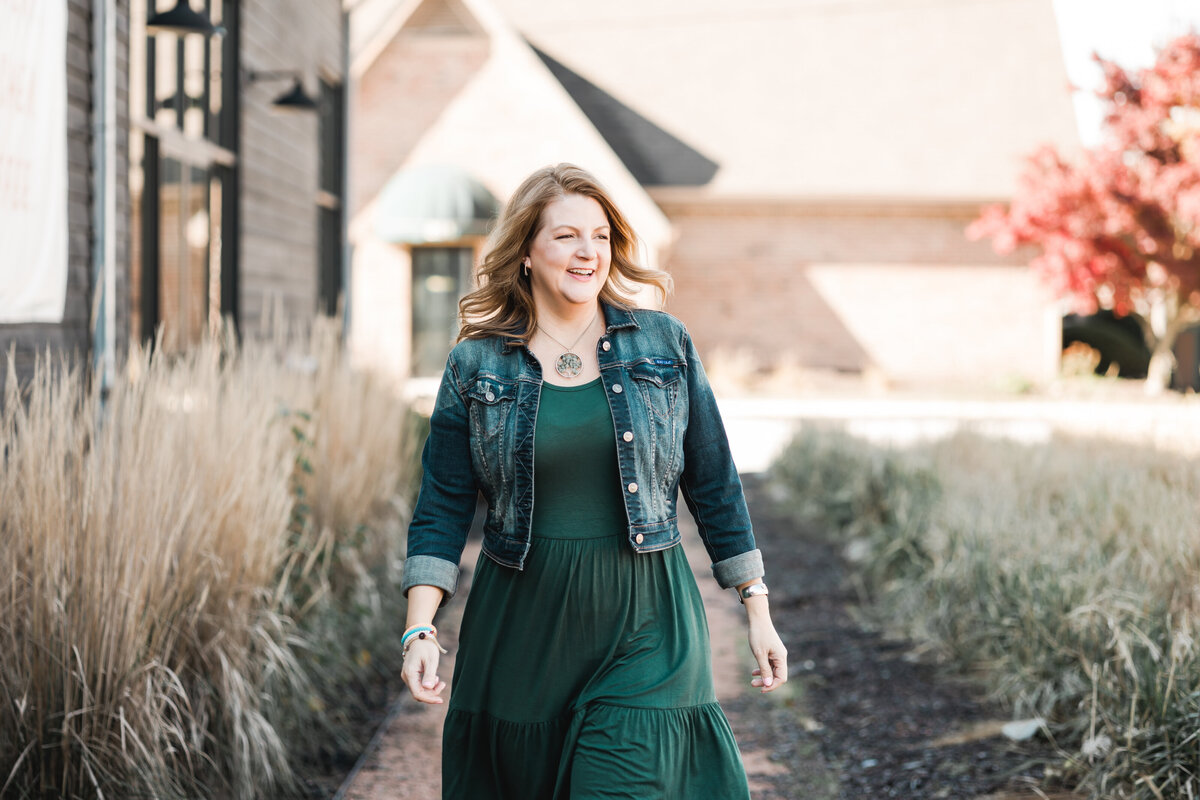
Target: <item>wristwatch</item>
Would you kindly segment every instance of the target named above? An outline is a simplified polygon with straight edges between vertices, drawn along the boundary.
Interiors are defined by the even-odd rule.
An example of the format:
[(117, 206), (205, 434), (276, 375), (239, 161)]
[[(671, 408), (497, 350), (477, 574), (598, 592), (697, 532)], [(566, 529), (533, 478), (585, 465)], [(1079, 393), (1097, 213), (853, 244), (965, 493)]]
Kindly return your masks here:
[(739, 593), (742, 604), (748, 598), (755, 596), (765, 596), (769, 594), (769, 590), (765, 583), (759, 582), (748, 585), (741, 589)]

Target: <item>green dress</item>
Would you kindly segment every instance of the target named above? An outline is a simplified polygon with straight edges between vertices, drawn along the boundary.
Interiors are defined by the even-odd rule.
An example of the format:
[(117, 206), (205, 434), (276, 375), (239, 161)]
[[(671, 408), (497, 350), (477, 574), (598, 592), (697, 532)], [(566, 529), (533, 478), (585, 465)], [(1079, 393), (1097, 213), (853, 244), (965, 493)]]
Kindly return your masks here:
[(586, 800), (602, 798), (749, 798), (746, 777), (732, 732), (714, 694), (707, 624), (698, 588), (682, 547), (638, 555), (628, 543), (613, 424), (600, 379), (580, 387), (543, 386), (535, 432), (535, 496), (531, 547), (524, 572), (499, 565), (481, 554), (465, 608), (443, 743), (443, 799), (460, 800)]

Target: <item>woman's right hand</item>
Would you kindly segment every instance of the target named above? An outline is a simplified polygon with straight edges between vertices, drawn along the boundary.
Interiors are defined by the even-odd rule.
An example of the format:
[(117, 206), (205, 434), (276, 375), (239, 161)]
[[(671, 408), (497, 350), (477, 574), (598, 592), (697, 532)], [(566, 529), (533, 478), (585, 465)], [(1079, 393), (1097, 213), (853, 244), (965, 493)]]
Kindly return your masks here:
[(439, 704), (445, 701), (440, 695), (447, 684), (437, 676), (440, 653), (433, 639), (416, 640), (410, 644), (402, 668), (402, 677), (416, 701), (431, 704)]
[[(402, 677), (415, 699), (422, 703), (439, 704), (445, 701), (439, 696), (447, 684), (439, 679), (437, 672), (441, 650), (437, 644), (435, 632), (434, 637), (420, 638), (409, 641), (402, 667)], [(416, 627), (432, 630), (434, 615), (440, 606), (444, 593), (442, 589), (431, 585), (420, 584), (411, 587), (407, 595), (407, 611), (406, 632)]]

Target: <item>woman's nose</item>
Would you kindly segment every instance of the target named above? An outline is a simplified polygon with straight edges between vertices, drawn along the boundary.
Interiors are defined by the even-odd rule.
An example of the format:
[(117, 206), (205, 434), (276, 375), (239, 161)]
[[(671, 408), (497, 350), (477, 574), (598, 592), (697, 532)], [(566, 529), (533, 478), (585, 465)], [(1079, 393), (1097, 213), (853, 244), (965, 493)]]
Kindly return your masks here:
[(590, 260), (595, 257), (596, 248), (593, 242), (588, 238), (582, 238), (577, 254), (582, 258), (586, 260)]

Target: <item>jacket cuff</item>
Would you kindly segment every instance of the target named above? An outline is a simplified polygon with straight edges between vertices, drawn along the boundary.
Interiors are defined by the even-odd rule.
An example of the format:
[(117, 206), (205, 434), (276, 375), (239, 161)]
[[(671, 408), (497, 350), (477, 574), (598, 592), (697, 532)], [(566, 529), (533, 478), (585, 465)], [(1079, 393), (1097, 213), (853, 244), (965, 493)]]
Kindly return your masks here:
[(406, 598), (410, 588), (417, 585), (430, 585), (442, 589), (444, 593), (442, 600), (443, 605), (456, 594), (460, 571), (457, 565), (445, 559), (426, 555), (414, 555), (405, 559), (402, 587), (402, 592)]
[(714, 576), (721, 587), (728, 589), (755, 578), (764, 577), (764, 564), (760, 549), (755, 549), (714, 563), (712, 569)]

